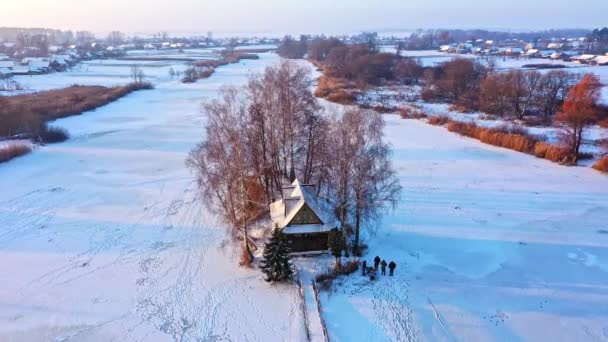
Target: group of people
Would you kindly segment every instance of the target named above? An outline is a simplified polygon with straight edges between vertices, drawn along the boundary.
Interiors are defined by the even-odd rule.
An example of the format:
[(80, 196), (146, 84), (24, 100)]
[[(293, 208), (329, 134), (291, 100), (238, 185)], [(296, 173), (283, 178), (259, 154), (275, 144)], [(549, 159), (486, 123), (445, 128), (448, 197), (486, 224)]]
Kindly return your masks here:
[(362, 263), (362, 275), (364, 276), (369, 275), (370, 279), (373, 280), (375, 279), (379, 266), (381, 270), (381, 275), (386, 276), (386, 268), (388, 264), (389, 271), (389, 276), (393, 276), (396, 265), (395, 261), (391, 261), (387, 264), (385, 260), (381, 260), (379, 256), (374, 257), (374, 267), (367, 267), (367, 262), (365, 259)]

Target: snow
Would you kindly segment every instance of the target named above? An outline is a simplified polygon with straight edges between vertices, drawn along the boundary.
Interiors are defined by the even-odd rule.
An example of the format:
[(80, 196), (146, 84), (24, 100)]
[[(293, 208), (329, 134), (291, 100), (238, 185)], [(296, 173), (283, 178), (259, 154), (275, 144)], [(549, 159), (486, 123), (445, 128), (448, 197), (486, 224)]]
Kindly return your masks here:
[(302, 286), (304, 297), (304, 301), (311, 342), (327, 342), (323, 330), (323, 324), (321, 315), (313, 286), (315, 275), (326, 270), (323, 266), (328, 265), (328, 259), (326, 255), (322, 256), (310, 257), (298, 257), (293, 260), (294, 265), (297, 271), (297, 275)]
[(365, 257), (369, 264), (375, 255), (398, 264), (393, 277), (382, 277), (374, 283), (359, 275), (343, 278), (331, 293), (324, 293), (322, 301), (331, 341), (375, 340), (507, 340), (608, 340), (608, 256), (608, 177), (585, 167), (566, 167), (519, 153), (482, 144), (416, 120), (403, 120), (394, 114), (387, 117), (386, 135), (394, 148), (393, 160), (404, 192), (396, 210), (386, 216), (376, 230), (366, 238), (369, 248)]
[[(242, 269), (237, 264), (238, 256), (222, 226), (196, 200), (194, 177), (184, 164), (187, 154), (202, 138), (202, 116), (199, 111), (201, 100), (215, 96), (222, 84), (245, 84), (247, 75), (280, 60), (274, 54), (263, 54), (261, 59), (221, 67), (211, 78), (188, 85), (162, 77), (155, 79), (156, 89), (135, 93), (94, 111), (52, 123), (70, 131), (72, 138), (64, 143), (40, 147), (34, 153), (0, 165), (0, 282), (0, 341), (110, 341), (226, 340), (255, 341), (302, 341), (305, 337), (300, 298), (294, 286), (267, 284), (258, 269)], [(31, 78), (33, 87), (51, 87), (78, 79), (103, 80), (119, 79), (127, 67), (92, 65), (88, 72), (60, 73)]]
[[(275, 54), (261, 54), (262, 58), (221, 67), (211, 78), (187, 85), (168, 77), (168, 68), (183, 63), (147, 61), (144, 67), (156, 84), (155, 90), (137, 92), (97, 110), (52, 123), (69, 130), (73, 138), (64, 143), (41, 147), (31, 154), (0, 165), (0, 341), (116, 340), (141, 341), (187, 340), (302, 341), (306, 336), (300, 297), (295, 286), (266, 284), (259, 270), (238, 268), (237, 253), (216, 217), (206, 212), (197, 201), (193, 176), (183, 164), (188, 152), (202, 137), (201, 100), (214, 97), (223, 84), (244, 84), (247, 74), (279, 61)], [(304, 286), (306, 309), (314, 339), (319, 338), (319, 326), (324, 319), (332, 341), (486, 340), (608, 340), (608, 177), (585, 167), (566, 167), (520, 153), (486, 145), (422, 122), (386, 115), (386, 135), (394, 150), (393, 161), (404, 190), (397, 208), (364, 234), (368, 263), (376, 255), (398, 264), (394, 277), (382, 277), (373, 283), (359, 274), (339, 278), (330, 292), (321, 292), (322, 312), (315, 312), (308, 285), (314, 274), (329, 264), (325, 258), (296, 260)], [(78, 82), (116, 84), (125, 81), (129, 66), (122, 61), (90, 62), (85, 70), (29, 77), (31, 89), (40, 90)]]

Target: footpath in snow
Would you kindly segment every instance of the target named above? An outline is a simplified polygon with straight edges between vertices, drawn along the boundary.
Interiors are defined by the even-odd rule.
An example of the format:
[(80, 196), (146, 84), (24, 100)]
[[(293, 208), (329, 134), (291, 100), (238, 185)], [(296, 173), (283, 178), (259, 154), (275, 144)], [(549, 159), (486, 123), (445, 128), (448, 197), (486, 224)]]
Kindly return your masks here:
[(304, 297), (304, 308), (306, 312), (306, 319), (310, 341), (315, 342), (328, 342), (324, 325), (320, 311), (320, 304), (317, 300), (317, 296), (313, 284), (314, 279), (317, 274), (324, 272), (327, 268), (327, 264), (325, 258), (321, 257), (299, 257), (294, 259), (294, 262), (302, 288)]

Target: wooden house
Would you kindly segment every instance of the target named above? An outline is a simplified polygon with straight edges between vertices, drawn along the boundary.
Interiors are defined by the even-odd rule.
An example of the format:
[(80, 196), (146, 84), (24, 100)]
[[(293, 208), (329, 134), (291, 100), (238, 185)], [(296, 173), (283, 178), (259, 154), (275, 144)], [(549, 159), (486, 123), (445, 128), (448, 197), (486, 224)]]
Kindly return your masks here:
[(282, 233), (286, 236), (293, 253), (310, 252), (322, 252), (328, 250), (328, 236), (331, 229), (335, 227), (334, 222), (327, 208), (329, 207), (326, 201), (317, 197), (316, 192), (316, 187), (312, 185), (302, 184), (296, 179), (291, 185), (283, 188), (281, 200), (274, 202), (270, 205), (271, 219), (275, 229), (280, 229)]

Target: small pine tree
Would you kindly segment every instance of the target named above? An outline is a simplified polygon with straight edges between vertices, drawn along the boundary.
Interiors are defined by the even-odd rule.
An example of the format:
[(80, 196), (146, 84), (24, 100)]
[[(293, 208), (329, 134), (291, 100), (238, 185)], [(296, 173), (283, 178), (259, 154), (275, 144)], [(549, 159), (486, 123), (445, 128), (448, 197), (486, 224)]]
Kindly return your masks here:
[(336, 269), (340, 269), (340, 257), (342, 256), (342, 252), (345, 248), (345, 239), (343, 234), (341, 230), (335, 228), (330, 231), (328, 238), (328, 246), (332, 254), (336, 259)]
[(278, 282), (292, 280), (293, 278), (293, 272), (290, 255), (290, 249), (284, 236), (279, 229), (274, 229), (271, 239), (265, 246), (263, 256), (264, 260), (262, 262), (261, 268), (266, 277), (266, 281), (271, 282)]

